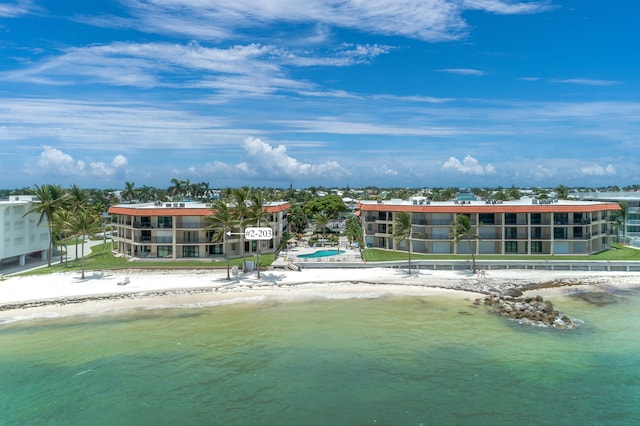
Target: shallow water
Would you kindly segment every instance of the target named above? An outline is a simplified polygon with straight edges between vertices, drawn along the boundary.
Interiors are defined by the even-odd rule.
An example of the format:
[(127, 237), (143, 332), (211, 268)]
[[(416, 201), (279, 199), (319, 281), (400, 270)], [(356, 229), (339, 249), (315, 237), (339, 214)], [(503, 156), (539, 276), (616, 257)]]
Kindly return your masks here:
[(640, 417), (640, 297), (636, 294), (617, 295), (614, 303), (598, 306), (576, 299), (553, 300), (560, 309), (583, 322), (579, 329), (564, 331), (524, 327), (494, 315), (468, 301), (433, 297), (397, 297), (242, 304), (224, 306), (137, 311), (128, 314), (24, 321), (0, 326), (0, 424), (392, 424), (632, 424)]

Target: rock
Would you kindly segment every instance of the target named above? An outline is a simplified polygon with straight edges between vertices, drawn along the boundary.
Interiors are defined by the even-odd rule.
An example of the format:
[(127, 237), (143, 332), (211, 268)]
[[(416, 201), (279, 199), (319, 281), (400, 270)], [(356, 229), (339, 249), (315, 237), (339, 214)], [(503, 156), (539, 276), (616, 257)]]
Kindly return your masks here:
[(549, 301), (544, 301), (541, 296), (531, 297), (525, 299), (514, 297), (515, 298), (508, 297), (502, 298), (498, 296), (488, 295), (483, 298), (476, 299), (474, 303), (478, 305), (483, 304), (489, 306), (503, 317), (520, 321), (522, 324), (544, 326), (564, 329), (577, 327), (576, 323), (564, 314), (554, 309), (553, 304)]

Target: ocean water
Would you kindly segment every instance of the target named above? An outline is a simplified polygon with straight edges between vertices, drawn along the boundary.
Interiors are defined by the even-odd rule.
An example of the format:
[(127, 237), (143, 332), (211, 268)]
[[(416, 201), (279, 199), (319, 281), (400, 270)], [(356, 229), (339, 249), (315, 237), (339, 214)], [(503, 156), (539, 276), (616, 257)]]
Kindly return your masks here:
[(620, 292), (601, 306), (571, 298), (553, 299), (560, 310), (582, 321), (579, 330), (555, 330), (525, 327), (495, 315), (469, 301), (432, 297), (394, 297), (267, 302), (207, 307), (160, 309), (98, 316), (32, 320), (0, 325), (0, 425), (209, 425), (481, 425), (638, 424), (640, 417), (640, 294)]

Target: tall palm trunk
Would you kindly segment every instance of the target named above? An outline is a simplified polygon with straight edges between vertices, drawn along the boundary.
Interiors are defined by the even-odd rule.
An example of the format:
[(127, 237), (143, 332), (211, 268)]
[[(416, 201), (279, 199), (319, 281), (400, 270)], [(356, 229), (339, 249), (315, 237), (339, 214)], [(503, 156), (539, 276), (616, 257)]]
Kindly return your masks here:
[(472, 271), (475, 275), (476, 271), (475, 250), (472, 242), (471, 236), (469, 233), (468, 237), (468, 241), (470, 249), (470, 251), (472, 259)]
[[(82, 246), (81, 265), (81, 279), (85, 279), (85, 268), (84, 257), (85, 249), (85, 245), (84, 242)], [(76, 253), (77, 255), (77, 250)]]

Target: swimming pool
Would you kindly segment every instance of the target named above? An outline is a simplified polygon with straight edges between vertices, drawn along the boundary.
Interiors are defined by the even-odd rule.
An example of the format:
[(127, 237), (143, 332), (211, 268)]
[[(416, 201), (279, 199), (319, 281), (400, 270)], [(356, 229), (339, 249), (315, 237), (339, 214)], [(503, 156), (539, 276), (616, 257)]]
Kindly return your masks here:
[(296, 257), (301, 258), (317, 258), (324, 257), (333, 256), (345, 253), (345, 251), (343, 250), (330, 249), (328, 250), (320, 250), (312, 253), (299, 255)]

